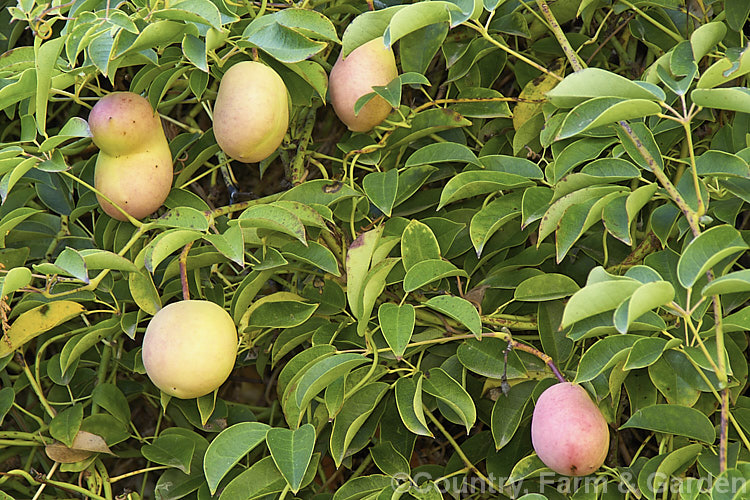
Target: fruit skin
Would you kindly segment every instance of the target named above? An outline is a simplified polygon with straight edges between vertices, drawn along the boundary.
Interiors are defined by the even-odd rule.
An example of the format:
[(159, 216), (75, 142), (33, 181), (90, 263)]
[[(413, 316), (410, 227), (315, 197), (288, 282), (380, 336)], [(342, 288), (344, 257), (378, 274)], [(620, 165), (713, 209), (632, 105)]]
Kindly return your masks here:
[(584, 476), (592, 473), (602, 466), (609, 450), (609, 431), (606, 421), (597, 406), (593, 403), (585, 389), (574, 383), (558, 383), (545, 390), (537, 400), (532, 417), (531, 432), (533, 446), (539, 458), (551, 469), (560, 474), (570, 476)]
[(393, 49), (384, 47), (383, 37), (379, 37), (366, 43), (352, 51), (346, 58), (339, 58), (332, 68), (329, 77), (329, 88), (330, 100), (339, 119), (347, 125), (349, 129), (355, 132), (366, 132), (382, 122), (392, 111), (391, 105), (378, 94), (373, 98), (355, 115), (354, 110), (355, 104), (360, 97), (373, 91), (372, 86), (385, 86), (398, 75)]
[[(136, 219), (148, 216), (161, 206), (166, 199), (171, 189), (173, 172), (171, 152), (159, 118), (145, 98), (130, 92), (114, 92), (100, 99), (90, 112), (88, 121), (94, 143), (100, 148), (95, 167), (95, 188)], [(126, 216), (101, 196), (96, 196), (105, 213), (118, 220), (127, 220)]]
[(280, 145), (288, 128), (289, 122), (289, 104), (287, 88), (279, 75), (271, 68), (259, 62), (245, 61), (236, 64), (228, 69), (221, 80), (213, 112), (213, 130), (217, 143), (226, 154), (235, 160), (246, 163), (258, 162), (270, 156)]
[(214, 391), (227, 379), (234, 366), (237, 354), (238, 339), (236, 327), (230, 315), (220, 306), (212, 302), (203, 300), (183, 300), (166, 306), (156, 313), (149, 323), (143, 339), (142, 354), (143, 361), (147, 374), (153, 383), (164, 392), (172, 396), (184, 399), (199, 397)]

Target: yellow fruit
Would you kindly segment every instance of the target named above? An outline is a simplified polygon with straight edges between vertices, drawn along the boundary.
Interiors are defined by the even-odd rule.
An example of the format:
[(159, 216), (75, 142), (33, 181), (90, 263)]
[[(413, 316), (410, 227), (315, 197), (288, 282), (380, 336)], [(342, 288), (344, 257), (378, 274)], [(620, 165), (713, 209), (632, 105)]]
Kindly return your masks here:
[[(148, 216), (161, 206), (170, 192), (173, 173), (171, 152), (159, 118), (145, 98), (130, 92), (114, 92), (100, 99), (90, 112), (88, 121), (94, 143), (100, 148), (95, 168), (95, 188), (137, 220)], [(126, 216), (101, 196), (96, 196), (105, 213), (119, 220), (127, 220)]]
[(366, 132), (382, 122), (392, 112), (392, 107), (386, 100), (379, 96), (374, 96), (356, 115), (354, 111), (355, 104), (360, 97), (373, 91), (372, 86), (385, 86), (398, 75), (394, 54), (391, 48), (385, 48), (383, 38), (379, 37), (357, 48), (344, 58), (339, 58), (331, 70), (329, 78), (329, 86), (330, 100), (338, 117), (351, 130), (357, 132)]
[(142, 353), (143, 362), (148, 376), (155, 385), (164, 392), (172, 396), (185, 399), (199, 397), (212, 392), (225, 382), (234, 367), (237, 354), (238, 340), (236, 327), (230, 315), (221, 307), (213, 302), (202, 300), (185, 300), (168, 305), (156, 313), (149, 323), (143, 340)]
[(585, 389), (574, 383), (560, 383), (550, 387), (541, 394), (537, 401), (532, 415), (531, 434), (534, 450), (545, 465), (557, 473), (570, 476), (584, 476), (592, 473), (602, 466), (609, 450), (609, 431), (606, 421), (597, 406), (593, 403)]
[(213, 130), (217, 143), (226, 154), (237, 161), (248, 163), (261, 161), (271, 155), (280, 145), (288, 128), (289, 116), (289, 106), (287, 89), (282, 79), (273, 69), (259, 62), (246, 61), (235, 64), (226, 72), (221, 80), (213, 112)]

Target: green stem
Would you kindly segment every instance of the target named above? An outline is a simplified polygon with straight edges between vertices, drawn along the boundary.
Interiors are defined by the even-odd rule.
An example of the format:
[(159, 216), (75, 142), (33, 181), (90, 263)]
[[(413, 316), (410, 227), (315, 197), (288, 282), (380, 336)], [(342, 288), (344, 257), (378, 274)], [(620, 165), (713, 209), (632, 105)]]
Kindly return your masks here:
[(89, 498), (96, 500), (107, 500), (106, 498), (98, 495), (82, 487), (69, 483), (47, 479), (42, 476), (33, 477), (27, 471), (17, 469), (6, 472), (0, 472), (0, 475), (15, 477), (21, 477), (25, 479), (33, 486), (38, 486), (42, 484), (46, 484), (53, 486), (62, 490), (77, 493)]
[(564, 53), (570, 62), (574, 71), (579, 71), (583, 69), (583, 66), (576, 53), (565, 36), (563, 31), (550, 9), (546, 1), (544, 0), (536, 0), (536, 2), (542, 12)]

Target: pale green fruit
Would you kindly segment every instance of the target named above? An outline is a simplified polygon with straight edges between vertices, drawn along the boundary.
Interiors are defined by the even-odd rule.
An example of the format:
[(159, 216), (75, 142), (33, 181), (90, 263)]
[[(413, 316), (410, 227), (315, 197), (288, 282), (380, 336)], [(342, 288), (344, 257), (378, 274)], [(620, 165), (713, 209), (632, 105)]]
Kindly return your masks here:
[(351, 130), (357, 132), (366, 132), (382, 122), (392, 111), (391, 105), (384, 99), (377, 95), (372, 99), (355, 115), (354, 108), (355, 104), (360, 97), (373, 91), (372, 86), (384, 86), (398, 76), (394, 53), (392, 49), (384, 47), (383, 37), (379, 37), (364, 44), (354, 50), (344, 58), (339, 58), (331, 70), (329, 78), (329, 86), (330, 100), (338, 117)]
[(148, 377), (163, 392), (172, 396), (185, 399), (199, 397), (212, 392), (224, 383), (233, 369), (237, 355), (238, 341), (237, 330), (231, 316), (221, 307), (213, 302), (202, 300), (185, 300), (167, 305), (155, 314), (149, 323), (143, 339), (142, 354), (143, 361)]
[(609, 429), (601, 412), (581, 386), (571, 383), (558, 383), (545, 390), (536, 401), (531, 424), (531, 434), (534, 450), (545, 465), (557, 473), (569, 476), (583, 476), (593, 473), (602, 466), (609, 450)]
[(96, 195), (104, 212), (117, 220), (127, 220), (126, 216), (104, 197), (108, 198), (131, 216), (138, 219), (148, 216), (162, 205), (171, 190), (173, 171), (171, 152), (159, 118), (145, 98), (131, 92), (115, 92), (99, 100), (90, 113), (88, 121), (94, 143), (100, 148), (95, 167), (95, 188), (105, 196)]
[(271, 155), (280, 145), (288, 128), (289, 116), (289, 106), (287, 89), (282, 79), (273, 69), (259, 62), (246, 61), (235, 64), (226, 72), (221, 80), (213, 112), (213, 131), (217, 143), (226, 154), (237, 161), (248, 163), (261, 161)]

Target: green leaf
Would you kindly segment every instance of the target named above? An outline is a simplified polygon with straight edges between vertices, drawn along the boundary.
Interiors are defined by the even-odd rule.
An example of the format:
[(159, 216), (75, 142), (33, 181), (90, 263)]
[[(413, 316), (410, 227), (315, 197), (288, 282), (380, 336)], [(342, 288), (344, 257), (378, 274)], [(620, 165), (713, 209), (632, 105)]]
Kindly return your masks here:
[(109, 383), (101, 383), (96, 386), (92, 392), (92, 403), (104, 409), (126, 426), (128, 425), (131, 419), (131, 413), (127, 399), (124, 394), (116, 385)]
[(472, 398), (460, 384), (441, 368), (434, 368), (429, 371), (429, 376), (424, 378), (423, 387), (424, 391), (434, 396), (444, 403), (458, 416), (465, 427), (468, 435), (476, 420), (476, 408)]
[(303, 410), (312, 400), (321, 391), (331, 382), (345, 375), (358, 366), (368, 361), (367, 357), (354, 353), (339, 353), (332, 356), (321, 359), (304, 371), (298, 381), (295, 393), (295, 399), (296, 405)]
[(338, 468), (346, 456), (347, 451), (355, 436), (382, 398), (388, 389), (388, 384), (381, 382), (374, 382), (364, 386), (345, 400), (344, 404), (334, 420), (330, 441), (330, 450), (335, 464)]
[(209, 228), (209, 220), (204, 212), (188, 206), (180, 206), (179, 208), (175, 208), (153, 221), (157, 226), (188, 229), (198, 231), (207, 231)]
[(333, 496), (333, 500), (361, 500), (367, 498), (374, 498), (375, 494), (386, 488), (392, 491), (393, 482), (393, 478), (389, 476), (380, 474), (373, 474), (375, 475), (361, 476), (348, 480), (345, 484), (338, 488)]
[(289, 210), (276, 205), (254, 205), (243, 211), (238, 218), (241, 227), (245, 228), (249, 227), (274, 231), (289, 235), (306, 245), (306, 237), (305, 228), (299, 217)]
[(463, 298), (449, 295), (441, 295), (430, 298), (423, 304), (428, 307), (448, 316), (453, 319), (461, 323), (474, 334), (477, 338), (481, 338), (481, 319), (477, 310), (472, 303)]
[(346, 289), (348, 302), (355, 317), (360, 318), (363, 314), (363, 290), (373, 254), (376, 248), (383, 230), (382, 225), (372, 230), (362, 233), (351, 244), (346, 254), (346, 267), (347, 285)]
[(339, 40), (334, 24), (324, 15), (314, 10), (303, 9), (299, 8), (285, 8), (275, 13), (274, 18), (279, 24), (298, 31), (313, 38), (317, 38), (334, 42), (339, 42)]
[(534, 185), (533, 182), (522, 176), (504, 172), (475, 170), (460, 173), (450, 179), (446, 184), (441, 193), (438, 210), (448, 204), (464, 199), (505, 190), (517, 189)]
[(61, 269), (66, 273), (88, 284), (89, 280), (86, 264), (80, 253), (71, 248), (66, 247), (55, 260), (54, 265)]
[(743, 270), (733, 272), (716, 279), (704, 286), (701, 292), (701, 296), (708, 297), (714, 295), (745, 292), (750, 291), (750, 270)]
[[(742, 76), (750, 72), (750, 51), (746, 45), (745, 47), (739, 50), (735, 49), (726, 51), (726, 55), (715, 62), (704, 71), (702, 73), (697, 84), (697, 89), (706, 89), (713, 88)], [(719, 26), (725, 26), (722, 22)], [(709, 23), (713, 25), (718, 23)]]
[(195, 451), (195, 442), (191, 439), (185, 436), (168, 434), (159, 436), (152, 443), (141, 446), (141, 453), (146, 459), (161, 465), (165, 465), (179, 469), (186, 474), (190, 474), (190, 467), (192, 458)]
[(480, 339), (467, 339), (457, 348), (457, 357), (461, 364), (469, 370), (485, 377), (499, 379), (505, 374), (508, 379), (523, 378), (528, 377), (525, 367), (514, 351), (509, 352), (507, 366), (504, 359), (504, 352), (507, 347), (507, 342), (498, 338), (489, 337)]
[(408, 168), (423, 165), (429, 165), (446, 162), (450, 162), (472, 164), (478, 166), (482, 165), (472, 150), (465, 145), (453, 142), (437, 142), (422, 147), (413, 153), (406, 161), (404, 166)]
[(440, 247), (438, 241), (430, 227), (421, 221), (415, 220), (411, 220), (404, 230), (401, 237), (401, 250), (402, 260), (404, 267), (407, 272), (418, 263), (429, 260), (439, 260), (441, 257)]
[(547, 98), (557, 107), (573, 107), (588, 99), (602, 97), (638, 100), (664, 101), (665, 97), (663, 93), (659, 95), (631, 80), (611, 72), (597, 68), (587, 68), (569, 75), (553, 89), (547, 93)]
[(701, 412), (693, 408), (674, 404), (657, 404), (640, 409), (629, 418), (627, 422), (621, 425), (619, 429), (630, 428), (640, 428), (662, 433), (683, 436), (710, 444), (714, 443), (716, 436), (714, 427), (710, 420)]
[(606, 281), (589, 284), (574, 294), (566, 305), (561, 324), (561, 328), (565, 328), (579, 321), (616, 308), (636, 291), (642, 284), (635, 280), (626, 280)]
[(391, 212), (395, 202), (398, 186), (398, 172), (395, 168), (385, 172), (373, 172), (365, 176), (363, 180), (363, 188), (370, 201), (387, 216), (391, 217)]
[(386, 284), (387, 277), (391, 270), (400, 259), (395, 258), (387, 258), (379, 262), (369, 271), (366, 277), (362, 297), (362, 306), (361, 315), (356, 318), (359, 320), (357, 327), (358, 334), (363, 335), (368, 327), (369, 320), (376, 302), (382, 294)]
[(620, 304), (614, 312), (614, 324), (619, 333), (627, 333), (628, 329), (633, 322), (647, 312), (655, 308), (671, 302), (674, 298), (675, 292), (671, 283), (664, 281), (656, 281), (644, 284), (634, 291), (632, 295)]
[(311, 304), (296, 300), (273, 300), (260, 303), (256, 302), (250, 312), (248, 319), (247, 326), (253, 328), (290, 328), (300, 325), (309, 319), (320, 305), (318, 304)]
[(403, 355), (411, 337), (415, 326), (415, 312), (414, 307), (410, 304), (399, 305), (391, 303), (384, 303), (379, 307), (378, 314), (378, 318), (382, 333), (397, 359), (400, 359)]
[(508, 222), (521, 215), (521, 210), (523, 191), (514, 191), (514, 192), (500, 196), (485, 206), (474, 215), (471, 220), (469, 233), (473, 245), (478, 255), (480, 255), (486, 244), (495, 232)]
[(49, 427), (49, 432), (52, 437), (63, 443), (68, 447), (72, 447), (74, 439), (80, 429), (83, 418), (83, 405), (79, 404), (75, 404), (58, 413), (50, 422)]
[(445, 2), (436, 1), (409, 5), (395, 12), (391, 18), (387, 28), (384, 33), (384, 42), (386, 46), (390, 46), (403, 37), (419, 29), (432, 24), (450, 21), (449, 3)]
[(599, 340), (586, 350), (580, 360), (575, 380), (576, 384), (592, 380), (607, 369), (611, 367), (626, 357), (629, 353), (631, 348), (638, 340), (644, 338), (636, 335), (620, 335), (606, 337)]
[(11, 325), (0, 340), (0, 358), (6, 356), (43, 333), (83, 313), (85, 309), (82, 305), (72, 301), (61, 300), (38, 306), (19, 315)]
[(547, 301), (565, 297), (572, 295), (577, 292), (580, 288), (574, 280), (566, 275), (554, 273), (549, 273), (531, 277), (520, 283), (514, 292), (514, 299), (522, 301)]
[(193, 242), (203, 236), (198, 232), (193, 230), (175, 229), (163, 232), (156, 237), (145, 247), (144, 258), (144, 265), (147, 270), (152, 273), (160, 263), (170, 255), (181, 249), (187, 244)]
[(12, 408), (14, 401), (15, 397), (15, 393), (13, 387), (5, 387), (0, 390), (0, 426), (8, 412)]
[(451, 105), (451, 109), (459, 113), (463, 116), (471, 118), (491, 118), (508, 117), (512, 116), (507, 100), (501, 93), (493, 89), (478, 87), (471, 87), (462, 89), (457, 99), (462, 101)]
[(536, 387), (537, 381), (524, 381), (511, 387), (507, 395), (502, 395), (498, 397), (493, 406), (491, 417), (491, 428), (496, 450), (499, 450), (509, 443), (515, 434), (519, 426), (525, 410), (531, 398), (532, 391)]
[(282, 491), (287, 485), (286, 478), (282, 475), (271, 456), (267, 456), (260, 459), (230, 481), (220, 494), (219, 500), (232, 500), (240, 498), (257, 498)]
[(314, 426), (308, 423), (294, 430), (282, 428), (272, 428), (267, 431), (266, 440), (269, 450), (277, 467), (286, 480), (292, 492), (296, 494), (300, 488), (312, 456), (316, 438), (316, 434)]
[(402, 421), (407, 429), (415, 434), (425, 436), (433, 437), (433, 435), (427, 426), (422, 404), (422, 392), (423, 378), (421, 374), (416, 377), (400, 377), (395, 384), (395, 395), (398, 411)]
[(270, 16), (267, 21), (264, 16), (247, 26), (242, 36), (242, 42), (249, 44), (266, 52), (281, 62), (293, 63), (305, 60), (327, 48), (327, 43), (313, 40), (296, 30), (287, 27), (280, 24)]
[(36, 85), (36, 118), (37, 128), (40, 134), (46, 137), (46, 116), (50, 90), (52, 86), (52, 74), (59, 56), (68, 36), (63, 35), (54, 37), (42, 44), (39, 44), (43, 37), (35, 37), (34, 47), (35, 51)]
[(691, 98), (694, 104), (708, 108), (722, 109), (746, 113), (750, 112), (750, 90), (744, 87), (733, 87), (731, 88), (696, 89), (691, 92)]
[(449, 261), (438, 259), (427, 259), (419, 262), (408, 269), (404, 278), (403, 283), (404, 291), (408, 293), (418, 289), (446, 277), (455, 276), (468, 277), (468, 274), (463, 270), (458, 268)]
[(128, 284), (131, 295), (140, 309), (151, 315), (155, 315), (161, 308), (161, 298), (155, 286), (152, 278), (150, 274), (142, 272), (131, 272), (128, 276)]
[(668, 341), (662, 338), (656, 337), (647, 337), (645, 338), (639, 338), (633, 345), (628, 355), (623, 369), (630, 370), (648, 367), (659, 359), (664, 351), (667, 347)]
[(279, 249), (284, 257), (297, 259), (310, 264), (321, 269), (326, 272), (336, 276), (340, 276), (340, 272), (338, 266), (338, 262), (332, 252), (326, 247), (314, 241), (308, 241), (307, 247), (298, 241), (292, 241)]
[(222, 22), (220, 10), (210, 0), (182, 0), (175, 3), (170, 3), (168, 8), (156, 11), (151, 14), (156, 17), (181, 20), (210, 25), (210, 26), (220, 31)]
[(385, 441), (368, 449), (377, 467), (383, 472), (392, 476), (407, 474), (411, 471), (408, 461), (399, 453), (390, 441)]
[(683, 287), (690, 288), (695, 284), (697, 280), (716, 264), (725, 258), (736, 253), (746, 250), (748, 246), (738, 231), (729, 225), (720, 225), (708, 229), (692, 240), (685, 249), (679, 259), (677, 267), (678, 280)]
[(629, 120), (661, 113), (661, 106), (652, 100), (640, 99), (624, 99), (608, 97), (598, 97), (584, 102), (573, 108), (565, 118), (555, 140), (560, 140), (572, 137), (590, 129), (624, 120)]
[(747, 162), (738, 156), (723, 151), (709, 150), (695, 158), (697, 174), (701, 176), (720, 176), (718, 177), (733, 176), (746, 178), (750, 177), (750, 169)]
[(32, 277), (31, 270), (25, 267), (17, 267), (9, 269), (2, 280), (2, 285), (0, 288), (0, 297), (10, 297), (13, 292), (25, 287), (31, 283)]
[(239, 461), (243, 457), (264, 440), (270, 427), (266, 424), (258, 422), (240, 422), (224, 429), (210, 443), (204, 457), (203, 469), (211, 494), (215, 493), (221, 481), (225, 476)]

